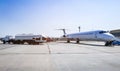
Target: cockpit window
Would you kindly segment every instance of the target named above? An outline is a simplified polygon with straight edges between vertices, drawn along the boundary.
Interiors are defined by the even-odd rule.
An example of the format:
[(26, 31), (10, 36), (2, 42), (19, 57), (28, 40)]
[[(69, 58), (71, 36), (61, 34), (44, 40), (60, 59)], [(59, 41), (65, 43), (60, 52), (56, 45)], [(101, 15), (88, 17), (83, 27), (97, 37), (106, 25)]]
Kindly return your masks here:
[(101, 34), (106, 33), (108, 32), (106, 31), (100, 31), (99, 33)]

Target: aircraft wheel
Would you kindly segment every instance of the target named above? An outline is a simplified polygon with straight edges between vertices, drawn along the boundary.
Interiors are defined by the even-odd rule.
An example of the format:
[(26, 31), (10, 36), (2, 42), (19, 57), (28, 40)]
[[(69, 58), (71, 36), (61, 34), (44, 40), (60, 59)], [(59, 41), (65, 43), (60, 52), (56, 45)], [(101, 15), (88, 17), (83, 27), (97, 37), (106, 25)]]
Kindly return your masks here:
[(105, 44), (105, 46), (112, 46), (112, 42), (114, 41), (107, 41)]
[(4, 44), (7, 42), (3, 41), (3, 45)]
[(79, 39), (77, 37), (76, 43), (79, 43)]
[(108, 46), (109, 45), (109, 41), (108, 40), (105, 44), (105, 46)]
[(67, 43), (70, 43), (70, 39), (67, 39)]

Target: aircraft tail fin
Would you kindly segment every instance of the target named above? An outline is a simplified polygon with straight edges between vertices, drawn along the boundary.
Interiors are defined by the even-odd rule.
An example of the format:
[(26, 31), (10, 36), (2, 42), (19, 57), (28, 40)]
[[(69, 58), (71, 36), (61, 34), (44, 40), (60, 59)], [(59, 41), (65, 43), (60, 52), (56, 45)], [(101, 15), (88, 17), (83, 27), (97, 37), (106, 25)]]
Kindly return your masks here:
[(62, 30), (64, 35), (62, 36), (65, 37), (66, 37), (66, 29), (56, 29), (58, 30)]

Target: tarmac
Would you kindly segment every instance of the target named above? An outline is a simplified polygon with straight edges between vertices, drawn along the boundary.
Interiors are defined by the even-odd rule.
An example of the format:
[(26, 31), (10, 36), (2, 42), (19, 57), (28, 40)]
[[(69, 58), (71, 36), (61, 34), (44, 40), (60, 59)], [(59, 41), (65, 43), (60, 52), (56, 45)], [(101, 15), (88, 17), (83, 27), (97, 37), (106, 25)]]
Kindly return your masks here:
[(59, 41), (57, 42), (43, 43), (39, 45), (24, 45), (8, 44), (4, 44), (0, 43), (0, 71), (120, 71), (120, 46), (108, 47), (104, 46), (104, 43), (102, 42), (89, 42), (91, 41), (85, 42), (81, 42), (78, 44), (77, 45), (74, 41), (70, 43), (66, 43), (66, 41)]

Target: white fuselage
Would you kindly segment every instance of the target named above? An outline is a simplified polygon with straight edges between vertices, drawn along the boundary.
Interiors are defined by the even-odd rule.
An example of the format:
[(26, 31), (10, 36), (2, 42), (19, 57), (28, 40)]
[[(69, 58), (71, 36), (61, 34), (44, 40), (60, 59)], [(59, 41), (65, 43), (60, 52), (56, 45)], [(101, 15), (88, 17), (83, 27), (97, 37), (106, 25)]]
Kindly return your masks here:
[(89, 41), (87, 40), (96, 41), (113, 41), (117, 39), (113, 36), (113, 35), (108, 32), (101, 30), (97, 30), (99, 31), (95, 31), (83, 32), (70, 34), (67, 34), (66, 37), (70, 39), (79, 39), (81, 41), (86, 40)]

